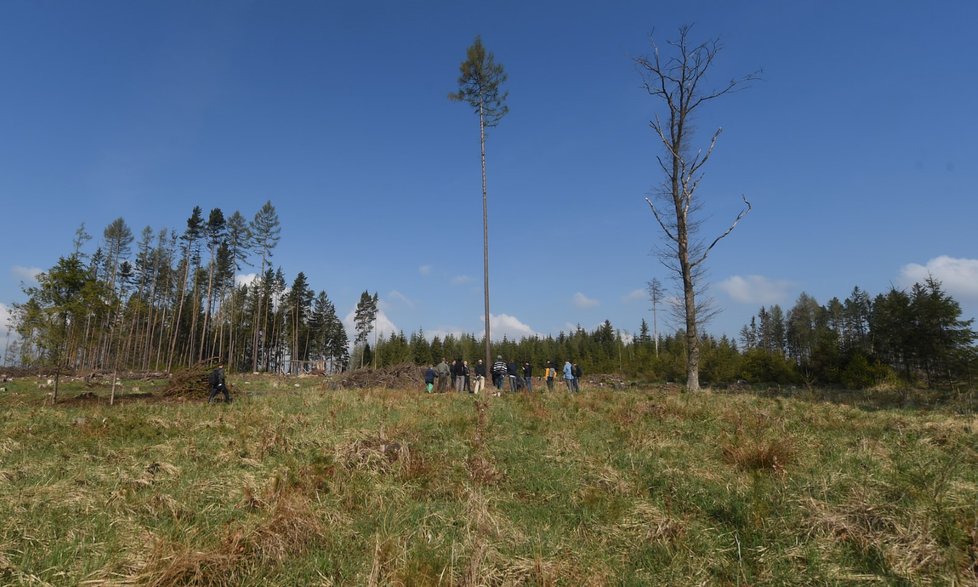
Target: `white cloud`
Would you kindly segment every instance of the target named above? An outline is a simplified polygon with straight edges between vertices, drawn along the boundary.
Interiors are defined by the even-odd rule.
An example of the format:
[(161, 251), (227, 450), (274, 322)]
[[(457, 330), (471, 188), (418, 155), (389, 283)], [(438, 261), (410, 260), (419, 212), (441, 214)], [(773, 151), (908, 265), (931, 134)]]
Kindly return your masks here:
[(448, 335), (451, 335), (457, 339), (464, 333), (463, 329), (452, 326), (441, 327), (425, 332), (425, 338), (429, 341), (433, 340), (436, 336), (443, 341)]
[(0, 331), (4, 338), (0, 341), (4, 345), (0, 348), (0, 352), (4, 353), (2, 358), (5, 364), (17, 364), (17, 359), (11, 359), (8, 353), (12, 353), (14, 347), (20, 340), (18, 333), (13, 329), (11, 308), (0, 302)]
[(598, 301), (587, 297), (587, 296), (580, 292), (576, 292), (572, 298), (573, 305), (579, 308), (591, 308), (599, 305)]
[[(371, 331), (368, 342), (373, 346), (374, 335), (376, 334), (378, 338), (385, 337), (392, 333), (399, 332), (399, 330), (396, 326), (385, 313), (382, 308), (379, 308), (375, 320), (375, 329)], [(356, 336), (356, 333), (354, 320), (356, 309), (355, 305), (344, 318), (343, 322), (350, 340), (351, 345)]]
[[(490, 313), (490, 324), (491, 336), (493, 340), (500, 340), (505, 336), (510, 340), (515, 340), (536, 335), (532, 328), (518, 319), (517, 317), (505, 314), (494, 315)], [(483, 328), (479, 333), (480, 338), (486, 334)]]
[(645, 300), (647, 295), (647, 290), (643, 289), (636, 289), (623, 296), (622, 300), (625, 302), (631, 302)]
[(32, 283), (36, 283), (38, 274), (44, 273), (42, 269), (34, 267), (25, 267), (17, 265), (11, 266), (11, 273), (20, 279)]
[(401, 302), (410, 308), (414, 309), (415, 305), (414, 302), (405, 295), (397, 290), (393, 290), (389, 292), (387, 297)]
[(955, 258), (947, 256), (940, 256), (930, 260), (924, 265), (913, 263), (902, 266), (900, 273), (901, 285), (908, 286), (924, 281), (930, 276), (941, 282), (944, 290), (956, 298), (978, 299), (978, 259)]
[(423, 276), (427, 276), (431, 274), (432, 269), (431, 265), (421, 265), (418, 269), (419, 274)]
[(235, 282), (236, 286), (251, 285), (255, 281), (257, 277), (257, 273), (249, 273), (247, 274), (239, 274), (235, 275)]
[(12, 322), (11, 324), (12, 313), (11, 308), (0, 302), (0, 332), (6, 334), (8, 330), (12, 331)]
[(764, 305), (785, 303), (789, 299), (788, 295), (795, 286), (791, 281), (773, 279), (759, 275), (751, 275), (744, 277), (734, 275), (716, 284), (717, 287), (736, 302), (747, 304), (759, 304)]
[(452, 278), (450, 283), (453, 285), (463, 285), (468, 284), (473, 282), (473, 278), (469, 276), (465, 275), (460, 275)]

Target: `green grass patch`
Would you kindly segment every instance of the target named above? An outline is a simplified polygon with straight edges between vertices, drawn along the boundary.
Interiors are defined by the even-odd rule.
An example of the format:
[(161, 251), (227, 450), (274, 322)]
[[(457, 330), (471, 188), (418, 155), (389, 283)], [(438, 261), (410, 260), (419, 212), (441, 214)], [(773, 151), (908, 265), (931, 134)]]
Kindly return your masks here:
[(157, 394), (163, 383), (121, 382), (115, 405), (108, 405), (108, 388), (67, 382), (53, 407), (44, 382), (18, 379), (0, 397), (0, 584), (283, 585), (617, 585), (972, 584), (978, 581), (978, 417), (949, 410), (865, 407), (813, 399), (710, 394), (686, 395), (653, 390), (483, 397), (391, 390), (325, 391), (316, 379), (236, 377), (237, 396), (231, 405), (207, 405), (204, 397), (173, 402)]

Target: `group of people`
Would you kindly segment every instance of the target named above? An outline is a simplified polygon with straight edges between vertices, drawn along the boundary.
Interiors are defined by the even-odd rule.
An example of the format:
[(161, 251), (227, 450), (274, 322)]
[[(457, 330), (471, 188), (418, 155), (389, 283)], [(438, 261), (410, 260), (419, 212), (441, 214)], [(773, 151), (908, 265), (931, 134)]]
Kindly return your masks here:
[[(487, 376), (491, 373), (493, 386), (496, 390), (495, 395), (500, 395), (506, 386), (513, 393), (524, 390), (532, 393), (533, 379), (533, 366), (525, 361), (521, 367), (513, 360), (507, 362), (499, 355), (491, 367), (491, 371), (487, 373), (486, 366), (480, 358), (474, 366), (474, 374), (470, 372), (468, 361), (456, 358), (450, 365), (445, 357), (436, 365), (431, 365), (425, 370), (424, 377), (426, 391), (442, 393), (452, 389), (460, 394), (464, 392), (478, 394), (484, 391)], [(569, 392), (579, 392), (582, 370), (578, 364), (566, 361), (562, 371), (563, 379)], [(555, 382), (560, 374), (551, 361), (547, 361), (543, 377), (549, 391), (554, 391)]]
[[(425, 386), (428, 393), (435, 391), (442, 393), (452, 389), (456, 392), (478, 394), (484, 392), (487, 375), (486, 365), (479, 359), (474, 368), (474, 378), (470, 372), (468, 361), (460, 359), (453, 360), (450, 365), (444, 357), (441, 362), (426, 369), (424, 376)], [(521, 368), (515, 361), (505, 362), (500, 354), (490, 369), (497, 397), (508, 384), (509, 391), (514, 392), (525, 390), (532, 393), (533, 381), (533, 366), (528, 362), (524, 362)], [(223, 395), (224, 401), (229, 404), (231, 400), (223, 365), (219, 365), (209, 374), (208, 383), (210, 388), (209, 403), (213, 403), (219, 393)], [(579, 392), (582, 370), (578, 364), (566, 360), (562, 372), (563, 379), (569, 392)], [(551, 361), (547, 361), (543, 376), (549, 391), (553, 392), (558, 373)]]

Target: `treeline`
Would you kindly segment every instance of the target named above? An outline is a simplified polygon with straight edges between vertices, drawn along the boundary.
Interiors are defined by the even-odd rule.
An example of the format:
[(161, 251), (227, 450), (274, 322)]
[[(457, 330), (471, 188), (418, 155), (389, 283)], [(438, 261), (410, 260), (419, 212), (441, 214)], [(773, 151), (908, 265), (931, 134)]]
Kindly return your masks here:
[[(314, 291), (301, 271), (291, 281), (271, 262), (282, 231), (275, 208), (267, 201), (249, 221), (237, 210), (227, 217), (216, 207), (206, 216), (195, 206), (183, 230), (143, 228), (138, 240), (121, 217), (108, 224), (94, 252), (84, 250), (92, 238), (81, 225), (75, 235), (72, 252), (37, 277), (37, 285), (25, 288), (26, 302), (14, 306), (14, 325), (21, 338), (15, 355), (22, 366), (101, 370), (172, 371), (210, 358), (225, 362), (231, 370), (294, 373), (316, 369), (333, 372), (353, 367), (381, 367), (401, 363), (432, 364), (444, 357), (474, 361), (483, 356), (483, 341), (470, 334), (427, 337), (423, 331), (371, 337), (378, 309), (378, 296), (364, 291), (355, 311), (353, 349), (335, 307), (324, 290)], [(762, 307), (735, 339), (701, 335), (700, 378), (706, 385), (722, 385), (738, 381), (760, 384), (801, 384), (866, 388), (891, 379), (942, 387), (973, 380), (978, 364), (972, 320), (962, 321), (960, 305), (932, 278), (905, 291), (894, 288), (873, 298), (857, 287), (844, 301), (834, 298), (823, 306), (804, 292), (787, 312), (779, 306)], [(654, 337), (643, 319), (636, 336), (624, 334), (607, 320), (590, 332), (579, 326), (570, 333), (493, 342), (492, 354), (542, 369), (546, 362), (576, 361), (587, 374), (615, 373), (629, 378), (684, 383), (686, 368), (684, 332)], [(252, 269), (256, 277), (248, 283), (236, 283), (235, 276)]]
[[(740, 332), (739, 341), (702, 335), (700, 379), (711, 386), (734, 383), (837, 386), (860, 390), (890, 381), (944, 388), (959, 382), (973, 385), (978, 366), (978, 350), (973, 344), (976, 338), (969, 321), (962, 321), (960, 305), (932, 278), (905, 291), (894, 288), (873, 298), (857, 287), (844, 302), (834, 298), (824, 306), (803, 292), (787, 313), (779, 306), (763, 307)], [(586, 373), (617, 373), (627, 377), (655, 381), (684, 382), (685, 372), (685, 334), (681, 331), (654, 340), (644, 319), (636, 337), (624, 335), (607, 321), (591, 332), (578, 327), (573, 333), (493, 343), (493, 353), (521, 363), (528, 361), (540, 370), (550, 360), (559, 366), (566, 358), (580, 363)], [(383, 366), (413, 361), (417, 365), (437, 363), (442, 357), (475, 360), (482, 356), (483, 342), (470, 335), (435, 337), (429, 341), (421, 331), (407, 336), (401, 331), (380, 339), (375, 352), (367, 346), (367, 363)]]
[[(75, 234), (73, 253), (60, 258), (55, 266), (38, 276), (37, 285), (25, 288), (26, 302), (14, 305), (14, 325), (21, 339), (17, 354), (21, 365), (79, 369), (118, 369), (168, 372), (212, 357), (227, 363), (233, 370), (296, 371), (302, 366), (299, 360), (316, 360), (322, 369), (345, 369), (349, 363), (348, 338), (335, 308), (324, 291), (315, 292), (300, 271), (291, 282), (270, 263), (282, 229), (275, 207), (267, 201), (249, 221), (237, 210), (227, 217), (219, 208), (212, 209), (206, 219), (201, 208), (195, 206), (183, 230), (143, 228), (138, 241), (121, 217), (105, 227), (100, 244), (90, 255), (82, 250), (91, 238), (82, 225)], [(235, 283), (235, 277), (244, 267), (255, 268), (255, 279), (249, 283)]]
[(974, 320), (961, 320), (961, 305), (942, 289), (940, 282), (932, 277), (906, 291), (893, 288), (872, 298), (857, 286), (844, 301), (834, 298), (823, 306), (808, 294), (801, 294), (793, 307), (785, 313), (780, 306), (763, 307), (741, 331), (745, 372), (751, 378), (783, 383), (800, 382), (822, 385), (839, 385), (849, 388), (865, 388), (897, 375), (904, 381), (935, 386), (947, 386), (959, 381), (972, 382), (978, 363), (978, 352), (973, 344), (977, 334), (970, 328)]

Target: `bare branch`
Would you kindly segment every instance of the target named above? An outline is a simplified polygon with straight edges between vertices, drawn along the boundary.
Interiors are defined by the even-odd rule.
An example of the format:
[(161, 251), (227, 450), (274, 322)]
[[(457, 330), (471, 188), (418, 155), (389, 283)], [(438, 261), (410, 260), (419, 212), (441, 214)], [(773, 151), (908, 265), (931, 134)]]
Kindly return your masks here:
[(690, 168), (690, 175), (695, 175), (699, 170), (707, 161), (710, 157), (717, 143), (718, 138), (722, 131), (722, 127), (716, 130), (713, 136), (705, 154), (700, 160), (698, 152), (697, 157), (693, 162)]
[(730, 234), (736, 226), (739, 221), (751, 211), (752, 207), (749, 201), (742, 194), (742, 199), (746, 207), (741, 211), (727, 230), (719, 236), (705, 249), (700, 257), (691, 263), (691, 267), (698, 265), (704, 261), (711, 250), (718, 242)]
[(649, 206), (655, 218), (669, 239), (674, 241), (678, 240), (669, 229), (667, 224), (663, 220), (660, 215), (658, 211), (655, 207), (652, 201), (647, 197), (645, 199)]

